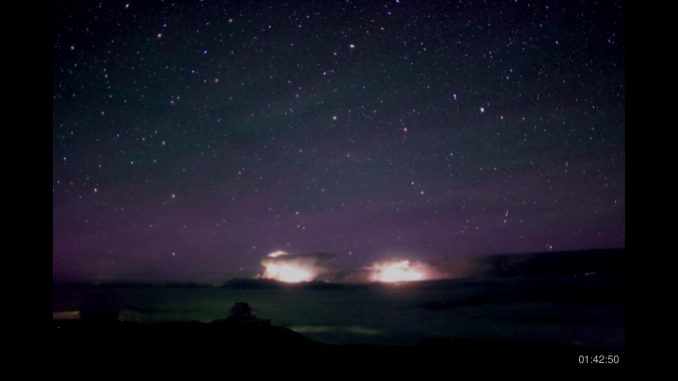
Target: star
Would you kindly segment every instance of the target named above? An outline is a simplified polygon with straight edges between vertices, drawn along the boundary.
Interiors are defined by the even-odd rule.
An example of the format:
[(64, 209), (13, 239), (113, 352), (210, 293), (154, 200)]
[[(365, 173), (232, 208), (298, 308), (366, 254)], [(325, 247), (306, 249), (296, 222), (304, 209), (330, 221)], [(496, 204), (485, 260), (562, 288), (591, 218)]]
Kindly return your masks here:
[[(322, 264), (343, 275), (397, 255), (414, 262), (446, 257), (605, 247), (624, 247), (626, 230), (624, 193), (625, 175), (624, 93), (625, 53), (623, 3), (561, 2), (555, 10), (518, 1), (503, 13), (487, 7), (456, 7), (433, 1), (424, 7), (400, 0), (383, 3), (268, 2), (265, 8), (244, 6), (231, 2), (201, 2), (189, 12), (176, 1), (149, 2), (125, 0), (109, 9), (106, 2), (64, 2), (53, 19), (52, 108), (54, 280), (113, 280), (223, 282), (233, 275), (254, 277), (267, 253), (282, 249), (301, 258), (321, 249), (339, 256)], [(596, 25), (595, 36), (590, 35), (587, 25)], [(567, 64), (573, 56), (583, 65)]]

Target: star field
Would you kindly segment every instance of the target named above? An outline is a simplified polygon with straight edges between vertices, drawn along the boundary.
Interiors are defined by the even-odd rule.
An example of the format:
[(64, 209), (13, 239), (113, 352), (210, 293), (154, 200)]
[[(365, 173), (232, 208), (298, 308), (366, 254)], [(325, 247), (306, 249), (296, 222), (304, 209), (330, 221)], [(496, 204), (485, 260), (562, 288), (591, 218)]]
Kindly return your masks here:
[(624, 246), (624, 41), (621, 3), (580, 1), (398, 1), (247, 2), (185, 1), (64, 2), (55, 9), (53, 35), (53, 267), (56, 280), (178, 280), (209, 281), (256, 274), (261, 258), (273, 251), (337, 253), (336, 263), (349, 267), (367, 266), (374, 260), (394, 256), (422, 259), (438, 257)]

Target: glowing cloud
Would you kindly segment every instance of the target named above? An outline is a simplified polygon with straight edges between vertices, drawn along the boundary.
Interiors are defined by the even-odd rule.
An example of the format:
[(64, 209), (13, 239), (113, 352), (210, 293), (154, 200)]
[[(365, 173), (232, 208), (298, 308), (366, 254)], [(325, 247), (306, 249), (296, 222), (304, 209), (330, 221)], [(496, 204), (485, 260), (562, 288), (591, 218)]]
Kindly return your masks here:
[(328, 269), (320, 265), (321, 262), (335, 256), (329, 253), (301, 254), (291, 254), (284, 251), (275, 251), (270, 253), (261, 261), (261, 265), (265, 268), (259, 277), (262, 278), (271, 279), (289, 283), (306, 282), (315, 280), (322, 274), (326, 273)]
[(297, 266), (284, 264), (280, 265), (276, 264), (268, 264), (262, 277), (274, 279), (285, 282), (293, 282), (291, 283), (313, 280), (314, 276), (309, 270)]
[(290, 254), (286, 252), (281, 250), (277, 250), (277, 251), (272, 252), (267, 255), (268, 257), (273, 258), (279, 257), (281, 256), (288, 255)]
[(392, 260), (394, 261), (382, 262), (378, 262), (372, 265), (371, 269), (370, 280), (381, 282), (397, 282), (420, 281), (430, 279), (432, 278), (432, 270), (429, 265), (418, 262), (411, 262), (408, 260)]

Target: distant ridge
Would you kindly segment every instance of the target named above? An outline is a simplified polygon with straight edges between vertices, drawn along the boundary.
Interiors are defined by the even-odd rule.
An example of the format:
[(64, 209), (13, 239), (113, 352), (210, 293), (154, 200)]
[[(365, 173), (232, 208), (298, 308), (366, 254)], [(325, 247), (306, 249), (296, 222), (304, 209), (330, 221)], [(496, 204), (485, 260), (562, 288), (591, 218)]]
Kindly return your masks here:
[(617, 272), (624, 269), (625, 249), (597, 249), (591, 250), (529, 253), (525, 254), (503, 254), (477, 258), (480, 264), (485, 267), (485, 275), (502, 277), (509, 276), (564, 276), (597, 273)]
[[(576, 276), (595, 273), (599, 274), (610, 273), (621, 274), (624, 269), (626, 250), (622, 249), (603, 249), (568, 251), (501, 254), (483, 255), (485, 256), (448, 257), (432, 260), (428, 262), (448, 276), (443, 280), (488, 278), (497, 277), (529, 277)], [(292, 284), (270, 279), (254, 278), (234, 278), (218, 284), (213, 284), (194, 282), (165, 282), (153, 283), (129, 281), (103, 282), (53, 282), (53, 287), (66, 287), (135, 288), (214, 288), (212, 287), (239, 289), (273, 289), (293, 287), (318, 290), (333, 289), (344, 289), (348, 287), (365, 287), (370, 282), (343, 281), (339, 279), (330, 282), (324, 281), (305, 282)]]
[(159, 282), (155, 283), (145, 282), (126, 281), (106, 282), (96, 282), (74, 281), (69, 281), (65, 282), (53, 282), (53, 287), (68, 287), (73, 288), (86, 287), (88, 288), (93, 286), (103, 288), (183, 288), (201, 288), (214, 287), (213, 285), (204, 283), (192, 282)]

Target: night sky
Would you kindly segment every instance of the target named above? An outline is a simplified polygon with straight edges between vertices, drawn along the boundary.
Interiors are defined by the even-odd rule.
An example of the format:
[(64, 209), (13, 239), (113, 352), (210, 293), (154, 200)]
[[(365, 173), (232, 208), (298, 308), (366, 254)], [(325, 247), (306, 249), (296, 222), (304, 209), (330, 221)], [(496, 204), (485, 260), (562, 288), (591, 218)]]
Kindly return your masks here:
[(335, 253), (334, 266), (352, 269), (393, 257), (421, 260), (485, 254), (623, 247), (625, 235), (624, 44), (622, 9), (620, 1), (389, 1), (213, 1), (87, 1), (58, 3), (53, 18), (53, 280), (118, 281), (215, 281), (258, 274), (262, 258), (276, 249), (299, 254), (321, 252)]

